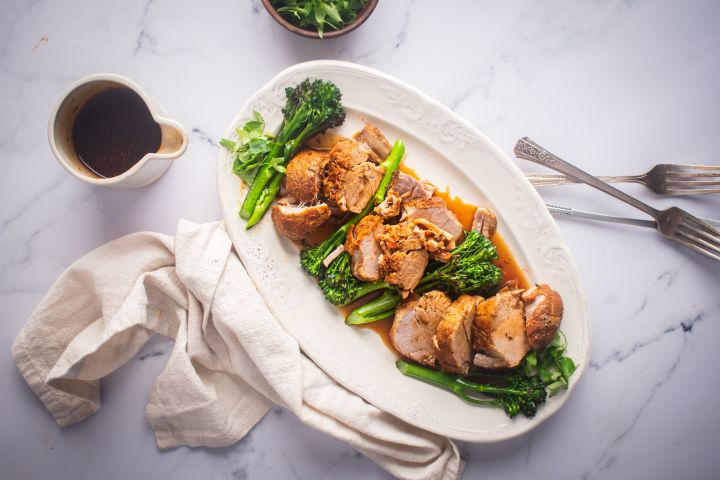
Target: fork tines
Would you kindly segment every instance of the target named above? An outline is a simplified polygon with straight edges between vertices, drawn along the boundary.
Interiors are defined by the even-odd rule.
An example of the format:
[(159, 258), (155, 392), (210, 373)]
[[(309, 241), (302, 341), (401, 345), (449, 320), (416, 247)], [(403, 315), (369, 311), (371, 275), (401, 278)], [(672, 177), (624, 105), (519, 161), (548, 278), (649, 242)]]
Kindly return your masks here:
[(702, 190), (702, 193), (720, 193), (720, 188), (714, 189), (703, 188), (705, 187), (716, 186), (720, 187), (720, 166), (690, 165), (681, 165), (666, 164), (662, 165), (665, 175), (664, 181), (666, 189), (674, 194), (687, 194), (698, 193), (698, 190)]
[(675, 234), (677, 240), (689, 247), (716, 260), (720, 261), (720, 231), (707, 223), (702, 221), (687, 212), (683, 220)]

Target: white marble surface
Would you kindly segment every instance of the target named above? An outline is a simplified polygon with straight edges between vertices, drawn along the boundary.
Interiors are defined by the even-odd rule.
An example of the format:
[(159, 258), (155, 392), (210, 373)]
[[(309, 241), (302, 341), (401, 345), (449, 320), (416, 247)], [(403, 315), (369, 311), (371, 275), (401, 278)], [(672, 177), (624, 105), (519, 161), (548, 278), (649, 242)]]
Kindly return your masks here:
[[(172, 233), (179, 217), (202, 223), (220, 218), (215, 181), (216, 142), (244, 100), (284, 66), (319, 58), (350, 60), (385, 71), (417, 86), (475, 124), (509, 154), (516, 139), (527, 134), (583, 168), (599, 174), (639, 173), (656, 162), (720, 163), (717, 128), (720, 123), (720, 28), (720, 4), (714, 1), (496, 2), (383, 0), (370, 20), (352, 35), (325, 43), (296, 37), (276, 26), (257, 1), (129, 0), (125, 2), (93, 1), (1, 0), (0, 33), (0, 296), (2, 308), (0, 383), (0, 478), (118, 479), (386, 478), (388, 474), (346, 445), (310, 430), (282, 409), (274, 409), (242, 442), (230, 448), (157, 450), (143, 409), (152, 380), (163, 366), (170, 343), (157, 339), (103, 384), (104, 408), (90, 420), (61, 432), (18, 375), (9, 355), (10, 343), (48, 287), (71, 262), (104, 242), (141, 229)], [(560, 225), (582, 271), (594, 320), (592, 366), (563, 410), (527, 436), (494, 445), (461, 444), (468, 478), (719, 478), (720, 416), (717, 411), (720, 383), (716, 368), (720, 330), (719, 264), (678, 249), (647, 229), (601, 225), (562, 219)], [(105, 70), (131, 76), (192, 133), (188, 151), (158, 183), (136, 192), (90, 187), (68, 176), (50, 154), (45, 136), (48, 113), (62, 90), (78, 77)], [(584, 186), (542, 190), (547, 201), (616, 214), (635, 215), (629, 208)], [(700, 215), (720, 218), (720, 197), (671, 200), (657, 198), (637, 185), (625, 189), (659, 206), (675, 202)]]

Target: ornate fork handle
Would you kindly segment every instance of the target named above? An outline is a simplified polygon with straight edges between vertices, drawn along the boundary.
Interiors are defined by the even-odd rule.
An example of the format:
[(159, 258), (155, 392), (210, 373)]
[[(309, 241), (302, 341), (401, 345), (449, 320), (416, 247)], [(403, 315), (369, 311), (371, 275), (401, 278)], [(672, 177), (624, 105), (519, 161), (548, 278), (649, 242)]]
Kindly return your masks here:
[[(542, 186), (549, 186), (571, 184), (579, 183), (577, 181), (561, 174), (543, 174), (526, 172), (525, 175), (533, 185)], [(596, 178), (607, 183), (626, 183), (630, 182), (643, 183), (644, 176), (640, 175), (634, 176), (597, 176)]]
[(657, 219), (661, 212), (655, 209), (635, 198), (604, 182), (558, 157), (537, 144), (526, 136), (518, 141), (514, 149), (515, 155), (519, 158), (531, 161), (557, 171), (579, 182), (587, 184), (614, 197), (619, 199)]

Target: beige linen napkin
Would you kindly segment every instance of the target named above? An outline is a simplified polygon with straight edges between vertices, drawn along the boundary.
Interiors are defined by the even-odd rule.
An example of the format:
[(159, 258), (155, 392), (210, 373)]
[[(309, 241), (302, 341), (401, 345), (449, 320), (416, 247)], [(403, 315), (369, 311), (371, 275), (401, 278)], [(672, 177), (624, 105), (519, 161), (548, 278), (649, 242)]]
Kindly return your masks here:
[(302, 353), (296, 341), (281, 328), (254, 287), (221, 223), (197, 225), (181, 220), (175, 238), (155, 233), (135, 233), (106, 244), (74, 263), (55, 283), (14, 342), (12, 353), (20, 372), (62, 428), (74, 424), (96, 412), (101, 406), (99, 381), (132, 358), (149, 338), (157, 333), (176, 339), (167, 365), (152, 387), (146, 412), (160, 448), (183, 446), (225, 446), (237, 442), (265, 415), (273, 403), (286, 407), (311, 427), (345, 441), (397, 477), (411, 479), (456, 479), (461, 475), (463, 463), (454, 444), (450, 440), (415, 428), (380, 410), (335, 382)]

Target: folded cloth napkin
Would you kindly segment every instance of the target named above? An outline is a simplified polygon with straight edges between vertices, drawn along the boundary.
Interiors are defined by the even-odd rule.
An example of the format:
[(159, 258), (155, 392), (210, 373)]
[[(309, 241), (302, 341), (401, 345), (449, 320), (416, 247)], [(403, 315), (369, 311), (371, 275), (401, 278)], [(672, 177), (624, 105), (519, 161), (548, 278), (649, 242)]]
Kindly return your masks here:
[(300, 352), (297, 342), (283, 330), (263, 301), (234, 250), (223, 223), (199, 225), (180, 220), (175, 238), (155, 233), (135, 233), (105, 244), (73, 264), (55, 283), (14, 342), (12, 352), (21, 374), (61, 427), (72, 425), (97, 411), (101, 406), (99, 381), (132, 358), (149, 338), (157, 333), (176, 339), (167, 365), (154, 384), (146, 411), (160, 449), (181, 446), (227, 446), (240, 440), (268, 411), (274, 402), (290, 410), (306, 424), (346, 442), (396, 476), (409, 479), (457, 479), (464, 465), (454, 444), (446, 438), (415, 428), (370, 404), (338, 384)]

